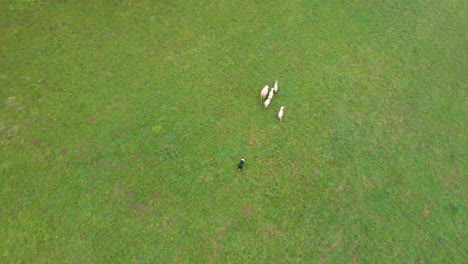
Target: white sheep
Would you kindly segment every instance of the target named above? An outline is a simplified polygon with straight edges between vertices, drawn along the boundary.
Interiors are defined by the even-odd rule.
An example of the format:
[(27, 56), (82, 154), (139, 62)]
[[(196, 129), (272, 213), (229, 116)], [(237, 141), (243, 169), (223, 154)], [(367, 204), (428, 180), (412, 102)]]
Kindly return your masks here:
[(274, 89), (272, 88), (268, 95), (268, 99), (272, 100), (274, 93)]
[(283, 113), (284, 107), (285, 106), (281, 106), (280, 109), (279, 114), (278, 112), (278, 117), (280, 121), (282, 120), (284, 112)]
[(267, 96), (269, 88), (267, 84), (261, 91), (261, 100), (265, 99), (266, 95)]
[(276, 93), (278, 92), (278, 80), (276, 80), (274, 86), (272, 90)]
[(271, 102), (271, 100), (269, 97), (264, 103), (266, 109), (268, 107)]

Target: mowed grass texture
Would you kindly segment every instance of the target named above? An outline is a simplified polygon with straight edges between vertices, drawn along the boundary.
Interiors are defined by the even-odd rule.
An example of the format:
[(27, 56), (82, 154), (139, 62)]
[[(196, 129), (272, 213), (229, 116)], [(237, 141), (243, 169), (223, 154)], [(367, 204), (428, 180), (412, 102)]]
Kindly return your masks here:
[[(0, 1), (0, 197), (2, 205), (0, 215), (0, 261), (4, 263), (452, 263), (466, 262), (466, 173), (467, 169), (466, 104), (466, 4), (462, 1), (362, 1), (188, 1), (17, 1)], [(279, 79), (279, 92), (265, 110), (258, 94), (265, 84), (271, 85)], [(244, 170), (238, 173), (236, 164), (243, 155), (247, 156)], [(276, 118), (280, 106), (286, 106), (282, 123)]]

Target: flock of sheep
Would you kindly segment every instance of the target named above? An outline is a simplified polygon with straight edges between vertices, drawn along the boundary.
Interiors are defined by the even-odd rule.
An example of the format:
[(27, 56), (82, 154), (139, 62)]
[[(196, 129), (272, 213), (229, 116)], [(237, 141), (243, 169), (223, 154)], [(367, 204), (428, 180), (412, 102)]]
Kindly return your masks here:
[[(269, 93), (269, 86), (267, 85), (262, 89), (260, 94), (262, 102), (268, 95), (268, 97), (264, 103), (265, 108), (267, 108), (270, 104), (273, 98), (274, 93), (277, 93), (278, 91), (278, 81), (276, 80), (274, 85), (271, 89)], [(278, 115), (278, 117), (280, 121), (282, 120), (284, 112), (284, 106), (281, 106)]]

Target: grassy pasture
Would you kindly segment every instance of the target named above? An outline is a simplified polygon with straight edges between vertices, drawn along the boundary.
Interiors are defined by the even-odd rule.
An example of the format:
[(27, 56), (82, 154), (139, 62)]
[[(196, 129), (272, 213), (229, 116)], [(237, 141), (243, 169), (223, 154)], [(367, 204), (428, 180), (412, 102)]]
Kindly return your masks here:
[[(0, 0), (0, 200), (0, 262), (7, 263), (67, 262), (72, 263), (463, 263), (467, 260), (466, 233), (467, 112), (466, 5), (462, 0), (379, 1), (375, 0), (207, 1), (72, 1)], [(279, 90), (268, 110), (260, 103), (259, 91), (279, 79)], [(242, 155), (248, 158), (242, 174), (235, 169)], [(275, 117), (281, 105), (286, 106), (283, 123)]]

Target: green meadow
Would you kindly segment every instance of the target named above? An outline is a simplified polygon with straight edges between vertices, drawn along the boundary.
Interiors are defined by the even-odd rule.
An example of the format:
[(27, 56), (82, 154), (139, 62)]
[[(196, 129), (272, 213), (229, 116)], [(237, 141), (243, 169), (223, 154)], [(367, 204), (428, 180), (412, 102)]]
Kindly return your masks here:
[[(467, 242), (467, 98), (467, 2), (460, 0), (328, 0), (261, 1), (257, 0), (208, 1), (204, 0), (144, 0), (88, 1), (0, 0), (0, 263), (467, 263)], [(279, 80), (279, 90), (266, 110), (260, 99), (260, 89)], [(237, 171), (237, 163), (244, 154), (247, 160), (242, 172)], [(276, 117), (281, 105), (285, 108), (282, 122)]]

